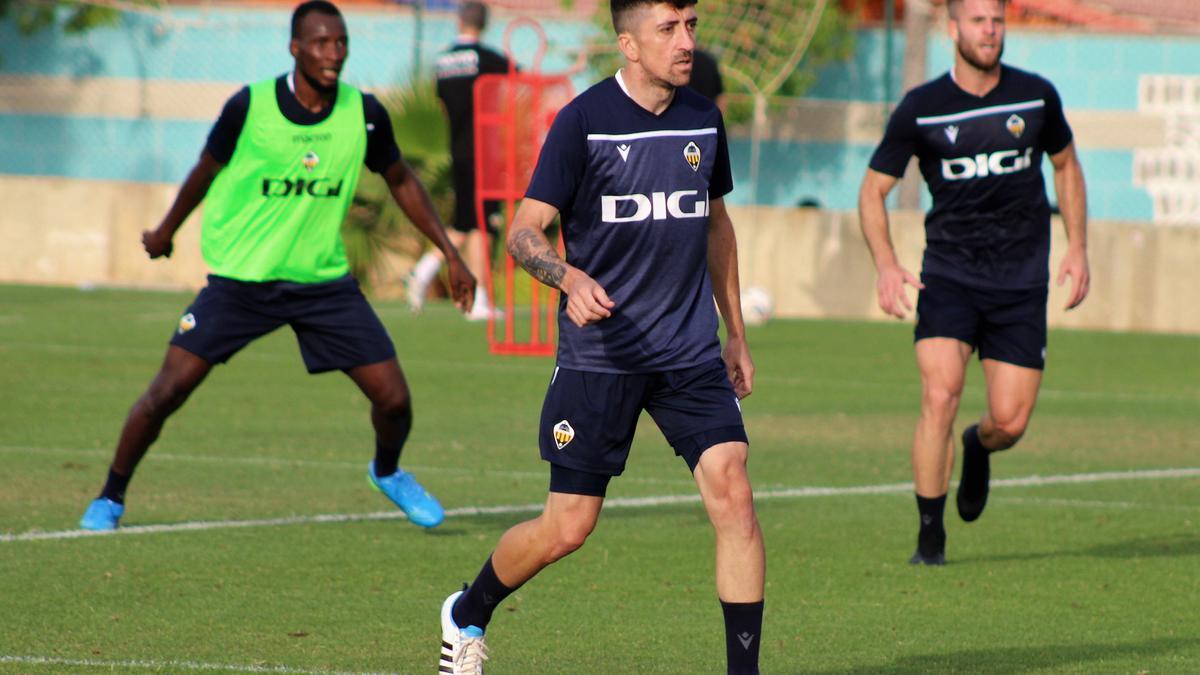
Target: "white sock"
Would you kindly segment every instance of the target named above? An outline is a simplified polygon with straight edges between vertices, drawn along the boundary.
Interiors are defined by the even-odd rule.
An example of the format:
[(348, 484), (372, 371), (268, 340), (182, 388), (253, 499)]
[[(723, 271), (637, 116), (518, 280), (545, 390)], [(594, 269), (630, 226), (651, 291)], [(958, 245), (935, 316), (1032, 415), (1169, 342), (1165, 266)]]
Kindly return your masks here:
[(413, 268), (412, 273), (414, 281), (419, 289), (424, 289), (428, 287), (431, 282), (438, 273), (442, 262), (438, 255), (433, 251), (429, 251), (422, 256)]
[(473, 311), (475, 312), (486, 313), (490, 308), (490, 303), (488, 297), (486, 285), (481, 282), (477, 284), (474, 298)]

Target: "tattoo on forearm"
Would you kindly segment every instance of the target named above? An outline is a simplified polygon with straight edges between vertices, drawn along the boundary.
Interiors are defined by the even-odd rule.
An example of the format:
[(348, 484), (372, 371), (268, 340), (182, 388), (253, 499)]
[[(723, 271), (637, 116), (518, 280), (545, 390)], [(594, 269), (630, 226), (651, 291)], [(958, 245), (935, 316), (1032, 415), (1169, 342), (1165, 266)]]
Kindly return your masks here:
[(527, 271), (535, 278), (547, 285), (557, 288), (565, 275), (566, 265), (543, 235), (533, 230), (522, 230), (514, 235), (507, 248), (511, 256)]

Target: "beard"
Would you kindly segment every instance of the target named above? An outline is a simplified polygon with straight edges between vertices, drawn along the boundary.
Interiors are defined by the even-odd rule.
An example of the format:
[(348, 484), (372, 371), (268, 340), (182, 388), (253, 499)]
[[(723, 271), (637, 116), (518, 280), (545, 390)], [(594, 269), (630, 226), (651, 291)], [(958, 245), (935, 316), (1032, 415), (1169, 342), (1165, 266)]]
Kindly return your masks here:
[(690, 83), (692, 72), (690, 71), (686, 74), (677, 73), (674, 68), (685, 63), (690, 64), (694, 69), (694, 60), (691, 54), (680, 54), (673, 59), (671, 66), (666, 79), (671, 85), (677, 88), (688, 85)]
[(992, 70), (997, 67), (1004, 52), (1004, 44), (1001, 42), (997, 51), (995, 59), (990, 63), (986, 63), (973, 54), (967, 51), (960, 42), (957, 46), (958, 52), (965, 62), (980, 71), (986, 72)]

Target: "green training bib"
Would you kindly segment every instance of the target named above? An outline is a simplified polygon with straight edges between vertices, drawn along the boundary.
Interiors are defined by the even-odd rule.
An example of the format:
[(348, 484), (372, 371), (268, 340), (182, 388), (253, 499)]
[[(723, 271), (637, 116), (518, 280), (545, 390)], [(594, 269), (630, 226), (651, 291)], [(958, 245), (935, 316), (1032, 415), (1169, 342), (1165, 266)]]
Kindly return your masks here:
[(340, 227), (353, 197), (365, 158), (366, 140), (362, 93), (340, 82), (332, 113), (316, 125), (297, 125), (283, 116), (276, 99), (276, 80), (270, 79), (250, 85), (249, 111), (229, 164), (221, 170), (206, 195), (201, 240), (203, 257), (214, 274), (245, 281), (285, 281), (312, 283), (333, 280), (349, 273)]

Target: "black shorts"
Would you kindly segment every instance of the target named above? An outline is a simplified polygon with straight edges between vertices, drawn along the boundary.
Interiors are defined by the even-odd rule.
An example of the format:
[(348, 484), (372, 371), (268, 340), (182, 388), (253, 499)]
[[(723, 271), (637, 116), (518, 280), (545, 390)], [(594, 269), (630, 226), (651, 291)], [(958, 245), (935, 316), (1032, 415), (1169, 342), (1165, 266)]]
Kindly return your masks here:
[[(623, 473), (641, 411), (648, 412), (675, 451), (693, 471), (703, 452), (714, 445), (732, 441), (747, 442), (739, 403), (721, 359), (695, 367), (658, 373), (630, 375), (588, 372), (556, 368), (545, 398), (539, 429), (539, 445), (542, 458), (554, 465), (572, 470), (563, 474), (581, 473), (597, 475), (604, 479)], [(552, 470), (552, 491), (594, 494), (589, 489), (555, 486)]]
[[(454, 217), (451, 226), (459, 232), (470, 233), (477, 230), (479, 226), (476, 208), (474, 157), (455, 157), (452, 161), (452, 176), (455, 199)], [(494, 235), (498, 230), (492, 222), (492, 216), (500, 210), (500, 202), (488, 200), (484, 205), (485, 216), (488, 220), (488, 231)]]
[(209, 274), (208, 283), (182, 316), (170, 343), (191, 352), (213, 365), (225, 362), (252, 341), (286, 324), (291, 326), (296, 336), (306, 368), (311, 373), (341, 370), (388, 360), (395, 357), (395, 349), (387, 332), (360, 290), (357, 281), (349, 275), (333, 281), (307, 284), (288, 282), (245, 282)]
[(955, 338), (978, 350), (980, 360), (989, 359), (1040, 370), (1044, 370), (1047, 339), (1047, 308), (1048, 290), (1046, 286), (1030, 289), (1007, 290), (975, 288), (944, 277), (921, 275), (925, 287), (918, 295), (915, 340), (934, 337)]

